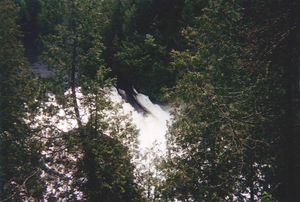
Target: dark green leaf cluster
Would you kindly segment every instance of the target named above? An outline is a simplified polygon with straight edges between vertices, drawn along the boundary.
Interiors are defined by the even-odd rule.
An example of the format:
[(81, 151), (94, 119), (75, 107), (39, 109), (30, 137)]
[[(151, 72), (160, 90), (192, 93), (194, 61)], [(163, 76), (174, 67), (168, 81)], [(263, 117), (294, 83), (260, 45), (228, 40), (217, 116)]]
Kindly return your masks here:
[[(288, 40), (297, 41), (292, 31), (295, 21), (291, 10), (287, 10), (287, 6), (297, 6), (290, 2), (267, 3), (262, 5), (259, 1), (250, 2), (244, 1), (194, 1), (187, 3), (186, 8), (190, 10), (197, 4), (201, 9), (185, 19), (190, 19), (190, 23), (183, 29), (182, 33), (186, 40), (187, 46), (183, 51), (174, 50), (171, 54), (173, 58), (172, 64), (174, 71), (179, 72), (179, 79), (174, 90), (171, 94), (175, 100), (174, 121), (169, 131), (169, 161), (165, 168), (168, 176), (166, 183), (166, 195), (172, 199), (199, 201), (220, 201), (247, 200), (254, 201), (260, 198), (266, 199), (267, 195), (262, 193), (269, 193), (282, 199), (288, 199), (293, 201), (297, 198), (295, 180), (291, 179), (288, 169), (283, 164), (288, 163), (294, 169), (299, 167), (299, 162), (293, 157), (300, 147), (287, 142), (292, 140), (299, 141), (295, 136), (298, 130), (296, 124), (299, 117), (296, 112), (290, 110), (298, 105), (296, 100), (299, 95), (295, 90), (299, 77), (291, 77), (291, 72), (297, 72), (296, 68), (299, 62), (291, 58), (296, 58), (295, 51), (299, 45), (292, 46)], [(291, 191), (280, 189), (281, 185), (287, 179), (293, 186), (285, 184)], [(282, 149), (289, 153), (289, 160), (282, 159)], [(287, 54), (283, 52), (288, 46), (292, 52)], [(294, 130), (285, 131), (287, 123)], [(293, 118), (287, 118), (287, 111), (292, 114)], [(284, 16), (280, 21), (275, 14)]]
[(32, 111), (38, 91), (36, 78), (30, 70), (29, 65), (24, 55), (24, 49), (20, 39), (21, 35), (16, 22), (18, 15), (18, 7), (10, 1), (0, 1), (0, 73), (0, 157), (0, 199), (10, 201), (24, 200), (31, 197), (36, 198), (42, 197), (42, 193), (44, 188), (44, 184), (40, 179), (41, 170), (39, 168), (39, 162), (41, 145), (34, 137), (35, 132), (27, 125), (26, 121), (30, 121), (30, 117), (26, 118), (26, 114)]

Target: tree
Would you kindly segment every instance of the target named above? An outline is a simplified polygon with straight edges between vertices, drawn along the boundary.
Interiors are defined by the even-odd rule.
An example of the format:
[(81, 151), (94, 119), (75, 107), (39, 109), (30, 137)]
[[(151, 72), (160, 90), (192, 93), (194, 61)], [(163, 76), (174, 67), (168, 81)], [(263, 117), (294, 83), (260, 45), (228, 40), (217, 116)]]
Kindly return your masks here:
[(0, 50), (1, 92), (0, 102), (1, 106), (0, 123), (0, 147), (1, 151), (0, 160), (0, 196), (1, 200), (24, 200), (30, 198), (41, 199), (44, 190), (44, 185), (40, 178), (41, 171), (39, 167), (40, 149), (40, 145), (37, 140), (34, 131), (27, 124), (28, 118), (27, 113), (34, 114), (33, 108), (36, 103), (34, 99), (37, 97), (36, 78), (29, 69), (29, 65), (24, 55), (24, 49), (20, 40), (21, 34), (17, 25), (16, 20), (18, 16), (18, 9), (16, 5), (10, 1), (5, 0), (0, 2), (0, 20), (2, 21), (0, 25)]
[(179, 32), (181, 25), (181, 13), (184, 2), (182, 0), (174, 1), (165, 0), (163, 1), (141, 0), (137, 1), (133, 0), (125, 1), (105, 1), (106, 8), (111, 12), (105, 11), (111, 20), (107, 28), (104, 37), (105, 44), (107, 48), (105, 52), (106, 63), (113, 68), (113, 74), (117, 76), (118, 80), (118, 85), (130, 94), (131, 93), (126, 86), (134, 87), (141, 92), (147, 94), (155, 101), (165, 101), (163, 97), (163, 92), (166, 87), (173, 87), (176, 75), (168, 69), (169, 57), (169, 52), (172, 48), (181, 46), (181, 38)]
[(141, 92), (147, 93), (153, 98), (157, 100), (162, 100), (163, 93), (161, 89), (168, 86), (172, 83), (173, 79), (170, 73), (166, 67), (165, 59), (167, 54), (166, 48), (159, 44), (153, 36), (147, 33), (145, 36), (134, 35), (134, 36), (125, 41), (123, 41), (119, 51), (115, 55), (115, 65), (118, 67), (117, 74), (119, 78), (124, 80), (132, 85), (136, 88)]
[[(47, 36), (44, 41), (46, 49), (43, 57), (45, 62), (55, 70), (57, 76), (52, 80), (50, 88), (56, 95), (57, 101), (62, 105), (64, 109), (69, 109), (67, 115), (70, 115), (76, 122), (76, 128), (72, 131), (66, 134), (62, 140), (65, 147), (64, 151), (76, 157), (76, 163), (69, 160), (62, 164), (65, 169), (71, 166), (71, 171), (74, 175), (72, 181), (73, 193), (67, 196), (70, 199), (75, 200), (79, 196), (73, 190), (77, 190), (82, 192), (82, 200), (91, 201), (103, 200), (104, 201), (135, 201), (139, 199), (138, 189), (136, 184), (134, 183), (133, 168), (131, 161), (132, 153), (136, 146), (136, 139), (137, 131), (121, 116), (115, 116), (116, 110), (108, 98), (108, 95), (112, 84), (112, 80), (108, 78), (109, 69), (104, 66), (103, 57), (104, 46), (102, 40), (103, 31), (108, 20), (103, 14), (102, 3), (96, 0), (82, 1), (64, 1), (62, 7), (63, 19), (62, 23), (57, 25), (54, 33)], [(84, 121), (82, 109), (86, 109), (88, 116), (87, 121)]]
[[(272, 131), (278, 141), (274, 146), (274, 158), (276, 158), (275, 169), (275, 177), (271, 180), (275, 190), (273, 194), (280, 200), (293, 201), (297, 201), (300, 199), (299, 190), (299, 174), (295, 171), (300, 169), (299, 158), (296, 157), (299, 150), (299, 126), (296, 125), (299, 123), (299, 49), (299, 13), (296, 11), (299, 10), (299, 2), (293, 1), (279, 1), (275, 3), (267, 2), (259, 6), (259, 2), (255, 1), (247, 5), (249, 16), (257, 26), (256, 32), (252, 34), (260, 44), (255, 52), (259, 61), (269, 63), (269, 71), (272, 73), (277, 72), (278, 75), (281, 75), (279, 82), (284, 92), (282, 96), (275, 98), (272, 102), (280, 105), (274, 111), (280, 108), (282, 112), (276, 124), (275, 131)], [(281, 16), (280, 20), (277, 16)]]
[(221, 201), (225, 200), (232, 201), (234, 197), (242, 201), (249, 193), (249, 200), (253, 201), (261, 197), (260, 192), (269, 192), (276, 187), (270, 180), (276, 167), (272, 152), (277, 143), (274, 139), (279, 133), (270, 132), (270, 127), (278, 121), (282, 114), (274, 109), (280, 105), (272, 100), (276, 97), (282, 97), (284, 92), (280, 83), (280, 74), (275, 70), (270, 72), (268, 64), (262, 61), (258, 65), (251, 56), (258, 46), (254, 46), (248, 35), (253, 25), (245, 18), (243, 5), (238, 2), (216, 1), (208, 1), (204, 3), (198, 5), (203, 5), (201, 10), (191, 21), (191, 25), (182, 30), (187, 42), (187, 48), (183, 51), (172, 51), (174, 71), (180, 72), (180, 76), (173, 94), (176, 105), (174, 112), (174, 122), (170, 129), (169, 140), (169, 161), (166, 171), (169, 176), (166, 182), (166, 193), (169, 197), (187, 201), (191, 200), (202, 201)]

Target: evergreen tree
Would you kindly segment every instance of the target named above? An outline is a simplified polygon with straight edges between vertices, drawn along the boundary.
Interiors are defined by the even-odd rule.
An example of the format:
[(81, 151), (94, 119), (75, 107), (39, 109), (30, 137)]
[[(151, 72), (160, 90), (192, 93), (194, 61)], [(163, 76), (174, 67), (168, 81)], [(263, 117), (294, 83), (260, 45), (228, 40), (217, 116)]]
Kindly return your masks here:
[(144, 35), (146, 36), (133, 35), (135, 36), (129, 37), (127, 41), (123, 41), (119, 51), (115, 55), (115, 64), (119, 69), (117, 73), (121, 79), (123, 79), (135, 87), (141, 92), (145, 92), (151, 97), (157, 100), (162, 100), (163, 93), (161, 89), (165, 87), (169, 86), (172, 81), (172, 77), (170, 77), (170, 71), (166, 67), (166, 62), (164, 61), (167, 56), (167, 51), (165, 47), (159, 44), (153, 36), (149, 34)]
[(44, 189), (43, 183), (40, 179), (41, 171), (39, 167), (40, 146), (34, 132), (27, 124), (25, 120), (30, 121), (27, 113), (34, 114), (31, 107), (34, 105), (37, 91), (36, 84), (36, 79), (29, 69), (28, 63), (24, 56), (24, 50), (20, 40), (21, 34), (17, 25), (16, 20), (18, 16), (18, 8), (12, 1), (4, 0), (0, 2), (0, 68), (1, 76), (0, 83), (1, 92), (0, 103), (1, 107), (0, 122), (0, 199), (6, 201), (12, 201), (23, 200), (32, 198), (41, 199)]
[(256, 44), (256, 49), (252, 50), (253, 58), (258, 72), (260, 66), (265, 65), (268, 69), (268, 74), (274, 75), (270, 83), (273, 89), (270, 89), (270, 92), (279, 87), (284, 90), (282, 95), (274, 97), (268, 102), (274, 106), (271, 113), (275, 114), (279, 114), (275, 121), (264, 127), (273, 135), (272, 153), (272, 157), (276, 159), (273, 165), (275, 169), (274, 176), (271, 177), (271, 183), (274, 188), (273, 193), (280, 201), (297, 201), (300, 199), (299, 190), (299, 174), (295, 171), (299, 169), (299, 159), (296, 154), (299, 150), (299, 126), (296, 124), (299, 123), (299, 29), (299, 21), (300, 17), (298, 12), (300, 4), (296, 1), (279, 1), (275, 2), (245, 1), (245, 11), (247, 16), (252, 22), (252, 28), (248, 37)]
[(282, 113), (277, 110), (279, 103), (272, 100), (283, 96), (283, 91), (280, 82), (280, 74), (275, 70), (270, 73), (268, 64), (260, 62), (260, 69), (257, 71), (257, 63), (253, 63), (251, 55), (257, 48), (249, 40), (248, 32), (253, 28), (245, 18), (243, 5), (236, 2), (216, 1), (208, 1), (194, 19), (192, 23), (183, 30), (188, 46), (185, 51), (172, 51), (174, 69), (181, 74), (174, 93), (175, 102), (179, 105), (179, 110), (174, 111), (174, 123), (170, 129), (169, 142), (170, 159), (166, 169), (170, 179), (166, 180), (167, 188), (166, 194), (171, 194), (171, 198), (177, 198), (182, 200), (211, 201), (221, 201), (225, 200), (232, 201), (234, 197), (243, 201), (247, 194), (251, 202), (261, 197), (260, 192), (271, 192), (273, 186), (270, 180), (276, 167), (276, 162), (272, 150), (276, 145), (276, 137), (278, 133), (270, 132), (272, 125), (278, 123)]
[(113, 70), (113, 74), (117, 76), (121, 87), (126, 88), (126, 85), (133, 86), (139, 91), (148, 95), (156, 101), (165, 101), (163, 97), (163, 92), (166, 87), (170, 87), (174, 85), (176, 75), (168, 69), (169, 57), (169, 52), (172, 48), (181, 46), (181, 38), (179, 32), (181, 25), (181, 13), (183, 6), (183, 1), (172, 1), (166, 0), (162, 1), (142, 0), (137, 1), (131, 0), (125, 1), (106, 1), (107, 9), (112, 12), (106, 12), (112, 22), (107, 27), (104, 40), (107, 48), (105, 55), (106, 61)]
[[(52, 88), (50, 88), (56, 95), (58, 102), (66, 109), (71, 109), (68, 114), (76, 120), (76, 129), (72, 131), (63, 139), (65, 146), (65, 151), (77, 158), (76, 165), (71, 165), (73, 176), (72, 185), (74, 189), (82, 192), (82, 200), (89, 201), (135, 201), (139, 199), (138, 189), (134, 181), (133, 170), (134, 168), (131, 162), (132, 153), (136, 146), (136, 138), (137, 132), (127, 121), (124, 117), (114, 115), (116, 110), (108, 98), (109, 91), (112, 83), (111, 79), (108, 79), (108, 68), (104, 67), (103, 56), (104, 47), (102, 41), (103, 31), (108, 20), (104, 17), (102, 9), (102, 2), (94, 0), (84, 1), (65, 1), (62, 6), (63, 22), (57, 25), (53, 34), (47, 36), (44, 41), (46, 49), (43, 57), (47, 64), (53, 67), (57, 76), (51, 83)], [(88, 117), (88, 121), (84, 121), (82, 111), (83, 107), (87, 109)], [(66, 161), (63, 166), (70, 167), (70, 161)], [(69, 195), (74, 201), (77, 197), (73, 191), (73, 196)], [(82, 93), (82, 98), (78, 95)]]

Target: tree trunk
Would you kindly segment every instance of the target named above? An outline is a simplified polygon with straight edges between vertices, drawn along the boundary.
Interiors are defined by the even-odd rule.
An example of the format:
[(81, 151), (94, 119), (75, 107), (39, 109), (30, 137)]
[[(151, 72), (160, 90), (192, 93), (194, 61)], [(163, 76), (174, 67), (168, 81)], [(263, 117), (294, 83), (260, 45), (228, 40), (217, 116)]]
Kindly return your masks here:
[(71, 79), (71, 86), (73, 102), (74, 110), (78, 126), (80, 128), (82, 127), (82, 123), (80, 115), (78, 102), (76, 92), (76, 82), (77, 58), (77, 44), (76, 37), (73, 42), (72, 51), (72, 56)]

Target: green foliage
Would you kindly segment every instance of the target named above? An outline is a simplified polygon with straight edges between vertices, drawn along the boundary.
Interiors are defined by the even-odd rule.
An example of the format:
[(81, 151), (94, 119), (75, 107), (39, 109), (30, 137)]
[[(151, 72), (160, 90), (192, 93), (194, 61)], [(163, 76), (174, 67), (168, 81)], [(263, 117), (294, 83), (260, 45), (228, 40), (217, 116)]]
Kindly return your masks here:
[(39, 169), (40, 145), (34, 137), (34, 131), (26, 124), (27, 114), (32, 112), (33, 108), (31, 108), (35, 103), (35, 99), (37, 95), (36, 79), (30, 71), (28, 67), (28, 63), (24, 56), (24, 50), (20, 40), (21, 35), (17, 26), (16, 21), (18, 14), (18, 8), (10, 1), (0, 1), (0, 19), (2, 23), (0, 25), (0, 70), (1, 74), (0, 89), (1, 94), (0, 99), (1, 110), (0, 115), (0, 177), (0, 196), (1, 200), (19, 200), (31, 197), (38, 198), (42, 197), (44, 187), (43, 183), (40, 179), (41, 170)]
[[(69, 170), (74, 173), (72, 181), (72, 190), (68, 190), (63, 197), (72, 200), (77, 199), (76, 190), (82, 192), (82, 200), (87, 201), (96, 201), (100, 199), (104, 201), (139, 201), (140, 197), (138, 187), (134, 182), (134, 177), (133, 173), (134, 167), (131, 162), (133, 152), (136, 150), (136, 144), (137, 132), (127, 120), (126, 116), (116, 115), (118, 111), (108, 98), (113, 80), (108, 78), (109, 68), (105, 67), (103, 59), (103, 50), (105, 49), (102, 38), (106, 24), (109, 21), (103, 13), (102, 3), (96, 0), (82, 1), (64, 1), (61, 7), (62, 19), (62, 23), (56, 25), (53, 33), (45, 37), (44, 42), (46, 50), (43, 56), (44, 61), (55, 70), (56, 77), (50, 79), (50, 86), (49, 90), (53, 91), (64, 109), (71, 109), (68, 115), (75, 118), (77, 124), (77, 128), (70, 132), (68, 136), (56, 142), (57, 145), (63, 144), (68, 155), (76, 156), (78, 159), (75, 163), (70, 159), (65, 160), (52, 158), (55, 164), (61, 164), (64, 168)], [(81, 109), (85, 108), (88, 113), (88, 121), (85, 123)], [(65, 184), (70, 183), (65, 179), (61, 179)], [(83, 94), (83, 98), (79, 98), (79, 91)], [(65, 93), (68, 89), (70, 93)]]
[(162, 166), (164, 162), (164, 158), (161, 151), (158, 149), (158, 145), (155, 144), (151, 147), (146, 149), (140, 156), (138, 160), (139, 161), (136, 170), (136, 179), (142, 190), (144, 194), (144, 197), (145, 201), (158, 201), (162, 200), (164, 189), (163, 185), (164, 179)]
[(118, 67), (119, 74), (124, 78), (124, 77), (130, 81), (132, 81), (133, 86), (142, 92), (148, 93), (152, 97), (156, 99), (160, 99), (163, 93), (159, 90), (163, 87), (169, 86), (173, 78), (169, 76), (169, 72), (170, 73), (166, 67), (165, 58), (167, 53), (166, 48), (160, 45), (151, 34), (146, 34), (144, 37), (136, 35), (123, 42), (120, 51), (117, 52), (115, 56), (117, 60), (116, 62)]
[(104, 201), (140, 201), (140, 196), (138, 191), (138, 187), (134, 182), (134, 178), (133, 171), (134, 167), (131, 163), (131, 158), (130, 152), (126, 146), (115, 137), (111, 137), (96, 131), (89, 125), (87, 125), (85, 131), (87, 136), (85, 139), (79, 138), (81, 142), (77, 144), (84, 155), (78, 162), (77, 166), (77, 170), (74, 176), (75, 181), (72, 184), (84, 193), (82, 201), (96, 201), (100, 199)]
[[(280, 83), (274, 84), (282, 77), (276, 70), (266, 73), (270, 67), (265, 63), (260, 72), (254, 73), (247, 58), (250, 50), (254, 51), (252, 44), (247, 42), (248, 38), (243, 35), (244, 31), (252, 28), (243, 17), (242, 4), (222, 1), (208, 1), (207, 5), (201, 9), (200, 15), (195, 17), (191, 26), (187, 26), (182, 32), (186, 39), (188, 47), (183, 51), (172, 51), (172, 62), (173, 70), (179, 72), (180, 78), (173, 93), (175, 102), (174, 122), (169, 131), (169, 149), (170, 153), (169, 162), (166, 169), (169, 177), (166, 182), (169, 197), (184, 200), (192, 199), (198, 201), (226, 200), (231, 201), (233, 196), (243, 201), (244, 196), (240, 193), (248, 193), (249, 188), (251, 197), (258, 194), (260, 189), (269, 191), (267, 178), (271, 176), (275, 168), (270, 165), (275, 165), (274, 158), (270, 154), (272, 146), (277, 145), (272, 141), (276, 133), (270, 135), (266, 129), (280, 118), (281, 113), (276, 111), (277, 103), (273, 102), (272, 98), (283, 95)], [(275, 91), (273, 85), (277, 86)]]
[(265, 202), (277, 202), (277, 200), (274, 200), (274, 199), (271, 194), (269, 194), (266, 192), (265, 191), (262, 195), (262, 200), (260, 201)]
[[(45, 63), (52, 68), (56, 73), (56, 77), (51, 79), (52, 90), (59, 96), (59, 100), (63, 101), (64, 92), (70, 87), (72, 72), (76, 74), (76, 86), (81, 86), (84, 94), (91, 82), (95, 80), (99, 68), (104, 65), (102, 54), (104, 47), (102, 41), (102, 32), (103, 28), (107, 22), (102, 13), (101, 6), (100, 8), (101, 3), (94, 1), (79, 2), (73, 1), (67, 1), (60, 5), (62, 22), (54, 27), (54, 33), (45, 36), (44, 41), (45, 51), (42, 57)], [(52, 11), (57, 4), (52, 5)], [(77, 68), (73, 70), (73, 66)]]
[(106, 33), (104, 38), (106, 47), (105, 56), (107, 64), (113, 68), (113, 74), (121, 80), (133, 86), (138, 90), (150, 96), (150, 98), (156, 101), (165, 101), (164, 96), (164, 89), (175, 85), (176, 74), (168, 69), (169, 57), (169, 51), (173, 48), (181, 45), (180, 34), (179, 36), (181, 9), (183, 6), (181, 1), (159, 1), (145, 0), (133, 1), (129, 0), (127, 1), (106, 1), (105, 6), (112, 12), (105, 11), (111, 20), (111, 22), (106, 29)]

